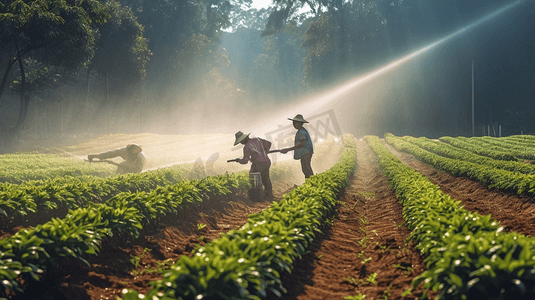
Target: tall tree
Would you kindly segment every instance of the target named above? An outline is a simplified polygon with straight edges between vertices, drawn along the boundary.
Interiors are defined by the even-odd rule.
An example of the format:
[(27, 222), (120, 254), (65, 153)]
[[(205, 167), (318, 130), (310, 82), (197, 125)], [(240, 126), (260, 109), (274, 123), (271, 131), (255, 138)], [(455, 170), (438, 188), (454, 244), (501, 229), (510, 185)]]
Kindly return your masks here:
[(177, 88), (177, 76), (185, 73), (179, 68), (191, 68), (186, 56), (180, 56), (179, 53), (201, 50), (197, 47), (202, 44), (202, 56), (208, 63), (213, 55), (218, 55), (219, 51), (220, 37), (223, 29), (230, 26), (229, 16), (232, 6), (228, 0), (183, 0), (173, 1), (169, 0), (155, 1), (133, 0), (121, 0), (121, 4), (130, 6), (141, 24), (145, 25), (145, 36), (149, 41), (149, 47), (154, 54), (148, 66), (148, 81), (154, 90), (165, 92), (171, 87)]
[(26, 75), (25, 59), (30, 58), (35, 59), (43, 64), (71, 71), (75, 70), (87, 64), (94, 54), (95, 31), (92, 22), (103, 23), (109, 16), (105, 6), (97, 0), (74, 0), (70, 1), (54, 0), (6, 0), (0, 6), (0, 46), (3, 50), (8, 52), (11, 58), (6, 66), (0, 87), (0, 98), (4, 91), (12, 68), (16, 63), (20, 74), (20, 86), (19, 90), (20, 102), (19, 116), (15, 126), (11, 129), (11, 133), (16, 133), (21, 129), (27, 116), (30, 97)]
[(105, 23), (98, 25), (99, 34), (97, 39), (95, 55), (89, 65), (88, 71), (94, 70), (103, 77), (109, 79), (113, 79), (117, 90), (129, 90), (132, 85), (137, 83), (142, 79), (146, 77), (146, 68), (152, 53), (148, 47), (148, 40), (143, 36), (144, 29), (143, 25), (139, 24), (130, 7), (123, 7), (117, 2), (113, 0), (106, 3), (110, 16), (109, 20)]

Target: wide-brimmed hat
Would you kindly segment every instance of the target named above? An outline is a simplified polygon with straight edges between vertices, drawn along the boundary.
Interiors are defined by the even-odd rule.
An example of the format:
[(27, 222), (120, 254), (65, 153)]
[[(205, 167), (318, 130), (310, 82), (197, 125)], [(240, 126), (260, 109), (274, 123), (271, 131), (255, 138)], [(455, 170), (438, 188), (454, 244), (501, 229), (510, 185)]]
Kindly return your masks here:
[(238, 132), (237, 131), (235, 135), (236, 141), (235, 139), (234, 146), (235, 146), (246, 138), (250, 135), (250, 133), (244, 134), (243, 132), (239, 131)]
[(135, 150), (133, 149), (139, 150), (140, 153), (142, 151), (142, 149), (141, 145), (135, 144), (136, 143), (131, 143), (126, 146), (127, 150), (130, 151)]
[(309, 122), (305, 120), (301, 114), (297, 114), (292, 120), (292, 118), (288, 118), (288, 120), (296, 121), (298, 122), (305, 123), (309, 123)]

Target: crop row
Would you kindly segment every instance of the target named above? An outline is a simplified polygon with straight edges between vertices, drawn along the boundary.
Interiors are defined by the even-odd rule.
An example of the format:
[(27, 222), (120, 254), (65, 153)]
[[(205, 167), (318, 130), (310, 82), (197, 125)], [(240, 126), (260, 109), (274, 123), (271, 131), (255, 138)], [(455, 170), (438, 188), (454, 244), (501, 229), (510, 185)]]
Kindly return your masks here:
[(506, 140), (502, 138), (498, 138), (486, 136), (484, 137), (480, 137), (464, 138), (471, 142), (475, 142), (484, 147), (494, 150), (502, 152), (508, 152), (518, 158), (523, 159), (527, 159), (531, 160), (535, 159), (535, 152), (534, 154), (535, 147), (527, 145), (520, 145), (517, 143)]
[(496, 188), (505, 191), (512, 191), (518, 194), (526, 193), (530, 195), (535, 195), (535, 174), (524, 174), (519, 172), (500, 169), (491, 166), (478, 164), (467, 161), (440, 156), (425, 150), (413, 144), (407, 142), (390, 134), (386, 134), (385, 139), (388, 143), (393, 145), (396, 149), (413, 154), (414, 156), (438, 169), (440, 169), (457, 176), (464, 176), (480, 182), (491, 188)]
[(477, 141), (462, 137), (456, 137), (456, 138), (446, 136), (438, 139), (441, 141), (477, 154), (499, 160), (514, 161), (518, 161), (517, 157), (506, 151), (500, 151), (495, 149), (491, 149), (490, 147), (482, 145), (482, 143)]
[[(121, 192), (149, 191), (158, 187), (172, 184), (190, 177), (188, 166), (180, 165), (134, 174), (127, 174), (104, 178), (100, 178), (92, 176), (82, 176), (76, 177), (66, 176), (44, 181), (29, 181), (19, 185), (7, 183), (0, 183), (0, 230), (5, 226), (17, 226), (23, 223), (40, 224), (49, 220), (51, 216), (63, 217), (69, 209), (75, 209), (86, 206), (92, 203), (101, 203)], [(278, 181), (288, 176), (289, 171), (287, 165), (283, 163), (279, 163), (270, 169), (272, 181)]]
[(25, 216), (31, 213), (35, 214), (62, 208), (66, 211), (86, 206), (90, 203), (100, 203), (121, 192), (130, 191), (148, 191), (157, 187), (175, 183), (183, 179), (185, 175), (184, 169), (176, 168), (168, 168), (136, 174), (127, 174), (106, 178), (102, 178), (91, 176), (82, 176), (76, 177), (66, 176), (44, 181), (31, 181), (18, 185), (7, 183), (0, 184), (0, 222), (6, 224), (15, 218)]
[(514, 147), (519, 147), (519, 149), (523, 150), (527, 148), (535, 149), (535, 140), (525, 139), (526, 136), (515, 136), (501, 137), (499, 138), (487, 136), (482, 136), (484, 137), (476, 137), (476, 139), (479, 139), (493, 141), (498, 141), (502, 142), (507, 145), (505, 146), (516, 148)]
[(356, 156), (354, 138), (350, 135), (343, 137), (345, 148), (338, 163), (326, 171), (306, 179), (305, 183), (284, 196), (280, 202), (275, 202), (267, 209), (257, 214), (250, 215), (247, 223), (239, 229), (231, 231), (196, 251), (192, 257), (182, 256), (171, 269), (164, 273), (161, 280), (150, 283), (153, 287), (145, 296), (131, 289), (124, 292), (124, 299), (259, 299), (281, 294), (285, 290), (281, 283), (280, 276), (282, 272), (291, 272), (293, 262), (304, 254), (308, 246), (315, 237), (315, 233), (333, 211), (337, 201), (337, 196), (341, 189), (348, 186), (348, 177), (354, 172)]
[(0, 170), (0, 182), (7, 182), (17, 184), (30, 180), (47, 180), (55, 178), (59, 176), (76, 176), (89, 175), (101, 177), (107, 177), (115, 174), (115, 169), (106, 164), (98, 164), (96, 163), (91, 165), (79, 159), (75, 159), (51, 154), (4, 154), (0, 156), (0, 164), (2, 167)]
[(503, 139), (530, 145), (535, 146), (535, 136), (533, 135), (512, 135), (514, 136), (510, 136), (503, 138)]
[(485, 165), (496, 168), (512, 171), (516, 171), (527, 174), (535, 174), (535, 165), (525, 163), (518, 161), (510, 161), (498, 160), (476, 154), (472, 152), (458, 148), (449, 144), (428, 139), (424, 137), (417, 138), (409, 136), (400, 138), (421, 148), (446, 157), (470, 162), (481, 165)]
[(535, 239), (516, 233), (506, 233), (490, 215), (484, 216), (464, 210), (458, 201), (441, 192), (440, 188), (432, 183), (424, 176), (404, 164), (385, 148), (377, 137), (366, 137), (367, 141), (378, 156), (380, 165), (403, 206), (403, 216), (408, 227), (412, 231), (410, 237), (418, 242), (417, 247), (426, 258), (427, 270), (413, 280), (413, 286), (419, 286), (421, 282), (425, 288), (440, 292), (438, 299), (533, 299), (535, 295)]
[(249, 187), (248, 176), (246, 172), (232, 174), (208, 177), (201, 180), (182, 181), (173, 185), (158, 188), (149, 192), (121, 193), (110, 199), (105, 203), (92, 204), (88, 207), (69, 211), (68, 215), (62, 219), (54, 218), (50, 221), (30, 229), (25, 229), (18, 232), (13, 236), (0, 240), (0, 288), (0, 295), (6, 290), (22, 292), (24, 287), (19, 284), (32, 278), (38, 280), (40, 275), (47, 269), (67, 258), (74, 258), (86, 262), (83, 256), (87, 254), (95, 254), (99, 251), (101, 240), (106, 236), (111, 236), (115, 233), (126, 234), (137, 237), (142, 226), (170, 213), (175, 213), (180, 209), (187, 209), (192, 205), (196, 205), (215, 196), (227, 195)]

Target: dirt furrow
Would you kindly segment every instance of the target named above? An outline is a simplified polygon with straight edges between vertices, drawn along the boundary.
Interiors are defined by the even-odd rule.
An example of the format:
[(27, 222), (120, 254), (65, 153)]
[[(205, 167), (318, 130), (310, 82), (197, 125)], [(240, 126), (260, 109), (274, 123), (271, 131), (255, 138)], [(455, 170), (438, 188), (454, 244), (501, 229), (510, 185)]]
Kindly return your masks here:
[(294, 264), (292, 274), (283, 275), (283, 284), (289, 292), (282, 299), (342, 299), (348, 296), (366, 295), (366, 299), (418, 299), (423, 293), (421, 289), (410, 290), (412, 279), (426, 269), (423, 259), (412, 243), (406, 241), (410, 231), (403, 225), (402, 208), (395, 195), (390, 189), (387, 180), (382, 173), (374, 153), (365, 142), (359, 141), (357, 145), (357, 156), (358, 170), (353, 179), (349, 188), (340, 199), (333, 225), (325, 228), (310, 247), (310, 252)]
[(427, 177), (434, 184), (440, 187), (443, 192), (449, 195), (456, 200), (460, 200), (465, 209), (484, 215), (490, 214), (494, 218), (499, 221), (506, 231), (511, 232), (516, 232), (531, 236), (535, 236), (535, 204), (531, 198), (495, 189), (489, 189), (484, 185), (478, 182), (465, 177), (456, 177), (448, 173), (438, 170), (431, 166), (418, 160), (411, 154), (399, 151), (384, 141), (385, 146), (405, 164)]
[(192, 251), (199, 245), (207, 243), (232, 229), (237, 229), (247, 222), (248, 214), (257, 213), (270, 206), (273, 201), (279, 201), (286, 192), (294, 187), (292, 183), (284, 183), (274, 183), (274, 198), (270, 200), (251, 201), (244, 195), (227, 198), (211, 199), (208, 204), (203, 204), (197, 209), (191, 209), (183, 213), (166, 217), (142, 232), (142, 236), (137, 239), (120, 239), (113, 237), (103, 241), (103, 248), (98, 256), (86, 256), (90, 266), (84, 265), (78, 261), (73, 260), (64, 262), (57, 268), (49, 270), (44, 278), (39, 282), (34, 282), (20, 296), (12, 299), (85, 299), (89, 300), (114, 299), (121, 294), (122, 288), (135, 289), (145, 294), (150, 288), (148, 282), (160, 279), (160, 273), (183, 255), (192, 255)]

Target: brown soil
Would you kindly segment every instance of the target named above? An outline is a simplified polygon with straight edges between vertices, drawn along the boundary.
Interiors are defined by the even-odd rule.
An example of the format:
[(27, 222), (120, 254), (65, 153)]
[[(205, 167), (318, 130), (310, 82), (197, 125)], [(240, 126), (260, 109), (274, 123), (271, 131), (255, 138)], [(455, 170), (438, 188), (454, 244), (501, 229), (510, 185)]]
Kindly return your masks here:
[(478, 182), (465, 177), (456, 177), (448, 173), (437, 170), (433, 167), (420, 161), (412, 155), (407, 153), (398, 151), (392, 146), (384, 142), (388, 149), (400, 159), (403, 163), (429, 178), (432, 183), (439, 186), (442, 191), (458, 201), (459, 199), (466, 210), (477, 212), (481, 215), (490, 215), (499, 222), (506, 232), (516, 232), (531, 236), (535, 236), (535, 205), (532, 198), (507, 192), (500, 191), (496, 189), (490, 189)]
[[(282, 279), (288, 292), (282, 299), (342, 299), (347, 296), (354, 296), (360, 293), (368, 299), (391, 299), (418, 299), (424, 291), (415, 288), (410, 296), (402, 297), (402, 293), (411, 287), (411, 280), (426, 269), (423, 259), (412, 243), (405, 243), (410, 231), (403, 225), (402, 207), (394, 193), (390, 190), (388, 182), (382, 173), (375, 155), (366, 142), (357, 142), (357, 160), (358, 168), (350, 187), (341, 198), (342, 204), (338, 206), (333, 225), (324, 229), (322, 234), (310, 245), (310, 252), (294, 264), (292, 274), (285, 274)], [(368, 278), (376, 272), (376, 284), (368, 283)]]
[[(283, 274), (282, 281), (288, 292), (281, 299), (342, 299), (347, 296), (366, 295), (366, 299), (421, 299), (423, 290), (419, 288), (412, 290), (412, 294), (405, 297), (400, 295), (411, 287), (411, 281), (425, 270), (424, 261), (412, 243), (406, 241), (410, 231), (403, 225), (402, 208), (380, 169), (375, 155), (365, 142), (357, 142), (357, 156), (358, 170), (351, 182), (351, 186), (341, 195), (332, 226), (325, 226), (310, 246), (308, 254), (294, 264), (292, 274)], [(150, 288), (148, 282), (159, 279), (158, 268), (165, 269), (167, 259), (174, 261), (184, 255), (190, 255), (197, 245), (203, 245), (231, 229), (238, 228), (246, 222), (249, 214), (258, 212), (270, 205), (271, 201), (251, 201), (242, 195), (231, 198), (213, 199), (208, 203), (178, 215), (170, 216), (144, 230), (142, 236), (137, 239), (122, 238), (115, 236), (104, 241), (103, 248), (98, 256), (87, 256), (90, 266), (86, 266), (75, 260), (63, 262), (58, 268), (50, 269), (40, 282), (31, 284), (21, 296), (12, 299), (115, 299), (124, 288), (135, 289), (144, 293)], [(387, 144), (390, 151), (400, 158), (404, 163), (428, 177), (444, 191), (462, 202), (466, 209), (485, 215), (490, 213), (509, 231), (515, 231), (530, 235), (535, 234), (535, 205), (527, 198), (489, 189), (477, 182), (436, 170), (432, 167), (417, 160), (410, 154), (399, 152)], [(275, 184), (275, 196), (273, 201), (277, 201), (294, 185), (287, 182)], [(134, 268), (132, 258), (139, 258), (139, 266)], [(370, 282), (373, 274), (377, 274), (374, 283)], [(207, 224), (203, 229), (198, 229), (198, 224)], [(430, 299), (436, 295), (431, 292)]]
[[(32, 281), (26, 288), (24, 293), (11, 299), (93, 299), (116, 299), (124, 288), (134, 289), (145, 294), (150, 288), (149, 282), (161, 278), (157, 270), (166, 268), (168, 262), (175, 261), (183, 255), (190, 256), (197, 245), (203, 245), (211, 240), (216, 239), (223, 233), (240, 227), (247, 222), (248, 214), (257, 213), (271, 205), (272, 201), (279, 201), (284, 193), (296, 187), (288, 182), (274, 183), (274, 199), (262, 199), (258, 201), (251, 201), (244, 195), (235, 196), (230, 199), (226, 198), (211, 199), (208, 204), (204, 204), (195, 209), (190, 209), (178, 215), (168, 216), (144, 230), (138, 239), (114, 237), (103, 240), (101, 252), (98, 256), (92, 255), (85, 257), (91, 266), (85, 265), (76, 260), (63, 261), (57, 268), (50, 269), (39, 282)], [(132, 262), (132, 258), (139, 258), (139, 265), (135, 269)], [(198, 230), (198, 224), (206, 224), (204, 228)]]

